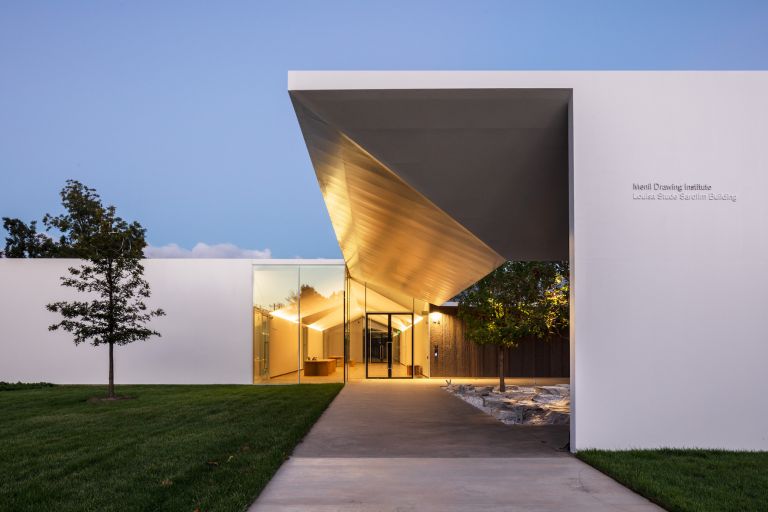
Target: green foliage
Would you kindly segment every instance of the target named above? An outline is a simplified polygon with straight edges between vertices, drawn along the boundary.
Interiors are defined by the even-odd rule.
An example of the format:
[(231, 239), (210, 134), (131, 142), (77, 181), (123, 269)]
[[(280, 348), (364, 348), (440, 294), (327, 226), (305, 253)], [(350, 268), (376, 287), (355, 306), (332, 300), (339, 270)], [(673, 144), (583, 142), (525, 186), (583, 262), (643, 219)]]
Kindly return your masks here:
[(88, 295), (87, 300), (54, 302), (46, 306), (49, 311), (59, 313), (64, 319), (48, 327), (53, 331), (60, 329), (72, 333), (76, 345), (89, 340), (93, 346), (105, 344), (124, 345), (131, 342), (145, 340), (152, 336), (161, 336), (158, 332), (144, 326), (153, 317), (165, 315), (162, 309), (149, 310), (143, 300), (151, 295), (148, 282), (143, 279), (143, 267), (138, 258), (123, 257), (93, 259), (78, 267), (69, 267), (70, 277), (62, 277), (62, 285), (73, 288)]
[(116, 215), (116, 208), (112, 206), (104, 206), (99, 195), (92, 189), (75, 180), (68, 180), (60, 194), (65, 213), (55, 216), (46, 213), (43, 219), (46, 229), (58, 232), (59, 256), (97, 260), (120, 256), (127, 258), (141, 258), (146, 245), (145, 238), (146, 230), (137, 222), (129, 223)]
[(60, 194), (65, 213), (57, 215), (46, 214), (43, 218), (45, 233), (37, 232), (37, 221), (31, 221), (28, 225), (19, 219), (3, 217), (3, 227), (7, 232), (4, 256), (10, 258), (43, 258), (48, 257), (98, 259), (105, 254), (128, 253), (141, 257), (145, 246), (145, 231), (138, 222), (128, 223), (118, 217), (114, 206), (104, 206), (97, 192), (76, 180), (67, 180)]
[(58, 247), (55, 241), (43, 233), (37, 232), (37, 221), (32, 221), (28, 224), (16, 218), (3, 217), (3, 227), (8, 233), (5, 239), (6, 243), (4, 252), (0, 252), (0, 255), (8, 258), (35, 258), (58, 257)]
[(515, 347), (521, 339), (529, 336), (544, 338), (552, 334), (564, 335), (568, 329), (569, 316), (568, 307), (568, 264), (564, 262), (517, 262), (510, 260), (458, 295), (459, 306), (458, 315), (465, 321), (467, 328), (466, 336), (476, 343), (496, 345), (502, 347)]
[(57, 386), (52, 388), (0, 393), (0, 510), (18, 512), (54, 511), (58, 512), (193, 511), (242, 512), (248, 507), (341, 389), (340, 383), (286, 386), (221, 385), (169, 386), (125, 386), (124, 392), (134, 399), (111, 402), (87, 400), (104, 389), (91, 386)]
[(95, 346), (103, 344), (122, 345), (160, 335), (144, 325), (152, 318), (166, 314), (161, 309), (149, 310), (143, 300), (150, 297), (150, 287), (143, 277), (144, 268), (141, 263), (145, 241), (145, 229), (137, 222), (130, 223), (117, 216), (115, 206), (104, 206), (96, 191), (70, 179), (61, 193), (62, 203), (67, 212), (57, 216), (45, 215), (44, 223), (60, 231), (59, 247), (86, 261), (78, 267), (69, 267), (69, 276), (62, 277), (62, 285), (86, 294), (85, 300), (56, 302), (46, 305), (49, 311), (62, 314), (63, 320), (50, 326), (50, 330), (62, 329), (73, 334), (75, 345), (89, 340)]

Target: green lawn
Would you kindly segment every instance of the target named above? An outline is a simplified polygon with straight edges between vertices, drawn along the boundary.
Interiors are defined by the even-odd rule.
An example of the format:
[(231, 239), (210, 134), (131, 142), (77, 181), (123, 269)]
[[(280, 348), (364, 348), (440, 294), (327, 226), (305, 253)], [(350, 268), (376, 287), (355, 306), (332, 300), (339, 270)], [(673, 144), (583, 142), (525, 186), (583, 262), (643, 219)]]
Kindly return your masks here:
[(670, 450), (606, 451), (578, 451), (578, 457), (602, 472), (672, 512), (691, 512), (730, 511), (739, 512), (768, 510), (768, 452), (736, 452), (705, 450)]
[(105, 403), (89, 403), (87, 398), (105, 394), (105, 388), (89, 386), (59, 386), (48, 388), (0, 392), (0, 510), (5, 511), (195, 511), (241, 511), (251, 503), (342, 387), (338, 384), (283, 386), (118, 386), (117, 392), (136, 399)]

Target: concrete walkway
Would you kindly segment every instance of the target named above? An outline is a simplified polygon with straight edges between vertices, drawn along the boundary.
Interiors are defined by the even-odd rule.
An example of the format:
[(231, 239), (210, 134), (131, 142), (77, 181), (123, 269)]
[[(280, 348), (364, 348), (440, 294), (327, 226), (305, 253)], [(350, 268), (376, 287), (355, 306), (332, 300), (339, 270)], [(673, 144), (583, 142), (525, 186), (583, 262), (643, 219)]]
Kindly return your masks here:
[(563, 451), (568, 438), (568, 429), (559, 426), (539, 427), (506, 426), (441, 389), (439, 381), (354, 381), (346, 386), (270, 483), (250, 510), (264, 512), (308, 510), (317, 511), (542, 511), (550, 512), (657, 511), (661, 509)]

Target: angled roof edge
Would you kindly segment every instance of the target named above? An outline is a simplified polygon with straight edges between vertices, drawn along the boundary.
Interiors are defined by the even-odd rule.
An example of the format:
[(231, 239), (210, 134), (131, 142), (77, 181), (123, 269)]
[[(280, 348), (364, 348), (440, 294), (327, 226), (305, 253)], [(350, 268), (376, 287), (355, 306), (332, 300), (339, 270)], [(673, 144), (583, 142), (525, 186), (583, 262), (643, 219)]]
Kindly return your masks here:
[[(368, 152), (339, 128), (327, 122), (296, 94), (290, 93), (332, 223), (351, 276), (357, 280), (403, 291), (414, 297), (440, 304), (503, 263), (504, 258)], [(395, 209), (399, 201), (404, 201), (407, 208)]]

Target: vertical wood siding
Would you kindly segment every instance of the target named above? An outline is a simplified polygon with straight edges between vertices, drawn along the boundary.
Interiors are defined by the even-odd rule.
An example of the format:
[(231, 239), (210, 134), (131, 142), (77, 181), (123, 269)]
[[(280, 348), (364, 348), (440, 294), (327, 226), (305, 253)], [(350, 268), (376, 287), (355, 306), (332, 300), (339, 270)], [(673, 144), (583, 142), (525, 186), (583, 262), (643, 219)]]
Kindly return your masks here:
[[(432, 377), (497, 377), (497, 347), (477, 344), (465, 338), (464, 324), (456, 315), (456, 308), (433, 307), (433, 311), (443, 312), (440, 323), (430, 322), (430, 365)], [(505, 360), (505, 373), (507, 377), (569, 377), (569, 343), (567, 338), (553, 337), (545, 340), (523, 339), (516, 348), (506, 349)], [(438, 352), (438, 358), (434, 356), (436, 347)]]

